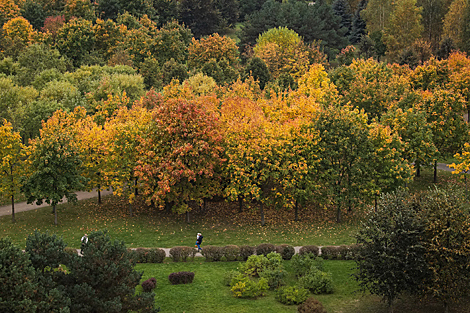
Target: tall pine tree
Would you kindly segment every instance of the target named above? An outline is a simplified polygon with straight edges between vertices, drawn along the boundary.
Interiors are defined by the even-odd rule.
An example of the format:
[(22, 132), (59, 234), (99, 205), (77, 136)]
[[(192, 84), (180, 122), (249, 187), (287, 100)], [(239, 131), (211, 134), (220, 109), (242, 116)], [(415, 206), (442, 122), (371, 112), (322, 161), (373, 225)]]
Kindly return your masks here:
[(352, 25), (350, 34), (349, 39), (352, 44), (356, 44), (361, 41), (361, 39), (365, 34), (366, 36), (366, 22), (361, 15), (363, 10), (367, 7), (367, 4), (368, 0), (361, 0), (355, 13), (352, 21)]

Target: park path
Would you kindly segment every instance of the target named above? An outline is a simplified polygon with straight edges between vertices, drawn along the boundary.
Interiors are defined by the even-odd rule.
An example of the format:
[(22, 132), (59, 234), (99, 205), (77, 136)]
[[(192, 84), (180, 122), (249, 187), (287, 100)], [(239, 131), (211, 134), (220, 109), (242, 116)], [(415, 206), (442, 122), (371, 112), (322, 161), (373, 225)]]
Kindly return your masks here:
[[(21, 212), (32, 210), (43, 207), (49, 206), (48, 204), (44, 203), (41, 205), (32, 204), (28, 204), (25, 202), (15, 203), (15, 214)], [(82, 191), (76, 192), (78, 200), (82, 200), (97, 197), (97, 193), (95, 189), (94, 191), (88, 192)], [(7, 204), (9, 205), (0, 206), (0, 216), (11, 215), (11, 204)], [(438, 163), (438, 170), (453, 171), (454, 169), (449, 167), (447, 164), (442, 163)], [(112, 190), (105, 190), (101, 192), (101, 196), (112, 194)]]

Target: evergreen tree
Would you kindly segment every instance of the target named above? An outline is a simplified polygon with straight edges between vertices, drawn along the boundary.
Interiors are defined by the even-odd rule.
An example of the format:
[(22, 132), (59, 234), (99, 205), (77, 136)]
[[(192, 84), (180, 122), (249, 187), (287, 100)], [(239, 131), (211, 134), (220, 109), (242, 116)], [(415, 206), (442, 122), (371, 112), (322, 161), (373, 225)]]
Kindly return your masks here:
[(365, 34), (366, 36), (366, 22), (361, 15), (363, 10), (367, 7), (367, 4), (368, 0), (361, 0), (355, 13), (353, 18), (352, 23), (351, 31), (349, 39), (352, 44), (356, 44), (361, 41), (361, 39)]
[(258, 57), (253, 57), (255, 58), (251, 58), (247, 65), (245, 69), (245, 75), (248, 76), (253, 76), (253, 78), (259, 82), (259, 85), (262, 90), (269, 81), (271, 77), (269, 70), (267, 66), (263, 60)]
[(470, 4), (467, 4), (464, 11), (463, 18), (461, 36), (461, 47), (464, 52), (469, 53), (470, 53)]
[(215, 0), (180, 0), (180, 14), (181, 22), (190, 28), (195, 38), (199, 38), (203, 36), (212, 34), (219, 31), (222, 20), (222, 16), (217, 8), (217, 4)]
[(340, 17), (340, 24), (342, 28), (346, 28), (348, 30), (345, 34), (346, 36), (350, 36), (352, 25), (352, 16), (350, 13), (350, 8), (349, 3), (345, 0), (335, 0), (332, 5), (332, 7), (333, 11), (336, 16)]
[(440, 60), (444, 59), (447, 59), (453, 50), (457, 49), (456, 48), (452, 40), (453, 39), (446, 37), (441, 43), (439, 48), (437, 52), (437, 56)]

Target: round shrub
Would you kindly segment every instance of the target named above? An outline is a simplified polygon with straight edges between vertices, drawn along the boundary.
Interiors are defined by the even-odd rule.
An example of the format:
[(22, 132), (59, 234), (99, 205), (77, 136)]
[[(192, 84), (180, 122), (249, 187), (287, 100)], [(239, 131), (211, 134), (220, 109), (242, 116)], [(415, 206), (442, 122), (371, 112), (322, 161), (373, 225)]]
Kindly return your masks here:
[(341, 248), (338, 246), (325, 246), (321, 248), (321, 257), (327, 260), (341, 259)]
[(320, 257), (316, 257), (311, 254), (307, 254), (301, 255), (297, 254), (292, 257), (291, 262), (291, 266), (295, 275), (298, 277), (304, 276), (304, 275), (312, 270), (318, 270), (323, 271), (323, 259)]
[(269, 261), (268, 260), (264, 255), (251, 255), (245, 263), (241, 264), (241, 269), (240, 267), (241, 272), (248, 276), (259, 277), (260, 273), (264, 270), (265, 270), (267, 266)]
[(203, 250), (202, 251), (203, 256), (206, 258), (206, 261), (220, 261), (223, 255), (223, 251), (221, 247), (216, 246), (212, 246), (208, 245), (210, 246), (205, 246)]
[(234, 270), (232, 270), (224, 273), (224, 277), (223, 279), (224, 285), (228, 286), (232, 286), (232, 282), (234, 278), (240, 275), (243, 275), (239, 272)]
[(150, 292), (156, 287), (156, 283), (157, 283), (155, 278), (153, 277), (146, 280), (141, 284), (144, 292)]
[(314, 245), (308, 245), (300, 248), (299, 253), (301, 255), (310, 254), (310, 253), (314, 255), (314, 256), (318, 256), (319, 254), (319, 247)]
[(194, 272), (190, 272), (182, 271), (183, 272), (179, 272), (171, 273), (168, 278), (169, 278), (170, 283), (174, 285), (179, 284), (187, 284), (192, 283), (192, 282), (194, 278), (195, 274)]
[(277, 300), (282, 303), (288, 305), (300, 304), (304, 302), (308, 297), (309, 293), (307, 289), (300, 287), (301, 288), (294, 286), (283, 286), (285, 287), (280, 287), (276, 295), (276, 300)]
[(274, 244), (264, 243), (262, 244), (258, 244), (260, 245), (256, 246), (256, 254), (258, 255), (262, 255), (267, 256), (269, 253), (277, 251), (276, 250)]
[(312, 297), (310, 297), (306, 299), (306, 301), (298, 306), (298, 313), (327, 313), (327, 312), (323, 307), (323, 306), (319, 301)]
[(190, 257), (194, 258), (196, 253), (196, 251), (194, 248), (185, 246), (179, 246), (171, 248), (169, 253), (174, 262), (182, 261), (186, 261), (188, 257)]
[(255, 254), (255, 247), (250, 246), (246, 245), (242, 245), (241, 247), (240, 245), (240, 256), (243, 261), (246, 261), (250, 256)]
[(280, 254), (284, 260), (290, 260), (293, 256), (295, 253), (295, 249), (293, 246), (285, 244), (281, 245), (276, 246), (276, 252)]
[(259, 296), (263, 296), (268, 288), (268, 284), (266, 280), (262, 277), (258, 282), (245, 276), (230, 289), (235, 297), (246, 298), (255, 298)]
[(234, 245), (228, 245), (222, 248), (223, 257), (224, 255), (226, 259), (228, 261), (236, 261), (240, 255), (240, 249), (238, 246)]
[(164, 259), (165, 261), (166, 254), (164, 250), (162, 249), (150, 249), (147, 253), (147, 262), (150, 263), (163, 263)]
[(318, 270), (312, 270), (299, 279), (299, 285), (305, 288), (310, 290), (313, 294), (328, 294), (333, 293), (333, 281), (330, 273), (325, 272)]

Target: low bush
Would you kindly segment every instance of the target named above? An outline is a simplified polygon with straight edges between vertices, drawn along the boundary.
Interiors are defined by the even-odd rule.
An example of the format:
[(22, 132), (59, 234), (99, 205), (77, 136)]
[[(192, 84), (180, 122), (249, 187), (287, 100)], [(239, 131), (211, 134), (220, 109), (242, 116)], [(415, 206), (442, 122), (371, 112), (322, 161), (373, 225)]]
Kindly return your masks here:
[(333, 293), (333, 281), (330, 273), (325, 272), (318, 270), (312, 270), (306, 274), (299, 279), (299, 285), (305, 288), (310, 290), (313, 294), (328, 294)]
[(138, 263), (163, 263), (164, 260), (166, 256), (165, 250), (161, 249), (160, 249), (138, 248), (136, 249), (131, 251), (130, 253), (132, 258)]
[(251, 255), (245, 263), (241, 264), (241, 272), (248, 276), (259, 277), (260, 273), (265, 269), (268, 263), (268, 258), (263, 255)]
[(307, 273), (312, 270), (318, 270), (323, 271), (323, 259), (320, 257), (316, 257), (311, 254), (300, 255), (299, 254), (292, 256), (291, 262), (291, 266), (295, 275), (295, 276), (299, 277), (303, 276)]
[(187, 258), (190, 257), (194, 258), (196, 253), (196, 251), (194, 248), (185, 246), (178, 246), (170, 249), (170, 255), (174, 262), (185, 261), (187, 261)]
[(237, 261), (240, 255), (240, 249), (238, 246), (234, 245), (228, 245), (222, 248), (222, 250), (223, 255), (226, 259), (228, 261)]
[(265, 293), (268, 289), (268, 284), (266, 279), (262, 278), (257, 281), (245, 276), (241, 280), (234, 284), (231, 290), (235, 297), (244, 298), (254, 298), (265, 295)]
[(300, 248), (299, 253), (301, 255), (310, 254), (310, 253), (314, 255), (314, 256), (318, 256), (319, 254), (319, 247), (314, 245), (308, 245)]
[(192, 272), (182, 271), (183, 272), (179, 272), (171, 273), (168, 278), (169, 278), (169, 280), (172, 285), (181, 284), (187, 284), (192, 283), (195, 275), (196, 274)]
[(157, 283), (155, 278), (153, 277), (146, 280), (141, 284), (144, 292), (150, 292), (156, 287), (156, 283)]
[(287, 272), (281, 268), (277, 269), (265, 269), (259, 274), (261, 278), (267, 279), (266, 280), (270, 288), (273, 289), (279, 288), (280, 286), (285, 285), (285, 279), (287, 275)]
[(256, 254), (258, 255), (262, 255), (267, 256), (269, 253), (277, 251), (276, 250), (274, 244), (264, 243), (262, 244), (258, 244), (260, 245), (256, 246)]
[(291, 286), (283, 286), (285, 287), (280, 287), (276, 294), (276, 300), (277, 300), (282, 303), (288, 305), (300, 304), (306, 301), (307, 297), (308, 299), (309, 291), (306, 289), (301, 287)]
[(240, 245), (240, 256), (242, 260), (242, 261), (246, 261), (250, 256), (255, 254), (255, 247), (250, 246), (246, 245), (242, 245), (241, 247)]
[(323, 306), (319, 301), (312, 297), (310, 297), (306, 299), (306, 301), (298, 306), (298, 313), (327, 313), (327, 312), (323, 307)]
[[(232, 281), (237, 277), (241, 275), (242, 276), (243, 276), (240, 272), (235, 270), (231, 270), (224, 273), (224, 277), (223, 279), (224, 285), (229, 286), (233, 286)], [(238, 278), (237, 281), (239, 280)]]
[(353, 245), (349, 246), (345, 245), (340, 245), (342, 246), (326, 246), (321, 248), (321, 254), (324, 259), (333, 260), (354, 260), (357, 253), (357, 249), (360, 247), (357, 245)]
[(213, 246), (209, 245), (210, 246), (205, 246), (203, 250), (202, 251), (203, 256), (206, 258), (206, 261), (211, 261), (215, 262), (216, 261), (220, 261), (223, 255), (223, 250), (222, 248), (217, 246)]
[(293, 246), (285, 244), (281, 245), (279, 245), (275, 247), (277, 253), (279, 253), (282, 257), (282, 259), (286, 260), (290, 260), (293, 256), (295, 253), (295, 249)]
[(69, 247), (65, 247), (64, 250), (67, 254), (72, 255), (78, 255), (78, 253), (77, 249)]

